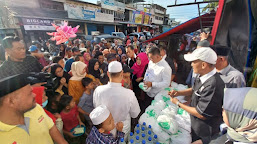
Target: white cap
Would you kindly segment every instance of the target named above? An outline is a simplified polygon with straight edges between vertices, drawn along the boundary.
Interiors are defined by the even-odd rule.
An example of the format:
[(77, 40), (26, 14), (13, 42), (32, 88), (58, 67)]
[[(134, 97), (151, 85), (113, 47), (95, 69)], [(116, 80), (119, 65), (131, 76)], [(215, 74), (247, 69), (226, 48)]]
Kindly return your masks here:
[(90, 113), (90, 118), (92, 122), (94, 125), (98, 125), (102, 123), (109, 117), (110, 113), (110, 112), (105, 105), (101, 105), (97, 107)]
[(108, 66), (108, 72), (113, 73), (117, 73), (122, 71), (122, 67), (121, 63), (117, 61), (115, 61), (111, 62)]
[(210, 64), (216, 64), (217, 59), (217, 55), (214, 50), (213, 50), (209, 47), (200, 47), (202, 48), (197, 48), (197, 49), (192, 52), (194, 53), (189, 54), (185, 54), (184, 56), (185, 60), (191, 62), (191, 61), (200, 60), (206, 62)]
[(101, 42), (106, 43), (108, 42), (104, 39), (106, 38), (101, 38)]

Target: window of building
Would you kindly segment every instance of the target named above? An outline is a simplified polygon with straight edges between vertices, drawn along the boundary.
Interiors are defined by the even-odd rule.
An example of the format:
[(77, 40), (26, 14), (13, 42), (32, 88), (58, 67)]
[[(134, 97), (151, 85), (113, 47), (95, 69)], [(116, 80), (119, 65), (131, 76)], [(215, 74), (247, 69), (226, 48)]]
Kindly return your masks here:
[(40, 7), (42, 8), (56, 10), (64, 10), (64, 6), (63, 3), (49, 0), (39, 0)]

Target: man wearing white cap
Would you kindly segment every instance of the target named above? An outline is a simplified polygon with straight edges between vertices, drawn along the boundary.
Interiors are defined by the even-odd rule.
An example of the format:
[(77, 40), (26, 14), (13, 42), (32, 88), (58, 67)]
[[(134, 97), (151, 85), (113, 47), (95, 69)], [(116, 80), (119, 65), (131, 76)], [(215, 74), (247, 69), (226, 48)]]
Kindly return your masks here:
[[(131, 123), (131, 117), (133, 118), (137, 118), (140, 112), (140, 108), (136, 97), (132, 90), (127, 89), (123, 87), (122, 86), (121, 82), (123, 78), (123, 74), (121, 62), (113, 61), (108, 66), (108, 70), (107, 74), (108, 74), (110, 80), (108, 84), (106, 85), (101, 86), (97, 87), (94, 93), (93, 98), (94, 107), (96, 107), (100, 105), (106, 105), (109, 110), (112, 114), (115, 123), (119, 122), (123, 122), (124, 124), (123, 132), (125, 133), (125, 139), (126, 139), (130, 131)], [(115, 130), (111, 132), (115, 135), (116, 131)]]
[[(171, 100), (172, 102), (180, 107), (190, 113), (191, 119), (192, 140), (193, 144), (208, 144), (211, 140), (216, 138), (219, 132), (219, 126), (222, 122), (222, 106), (223, 102), (224, 90), (225, 85), (219, 74), (216, 71), (215, 65), (217, 60), (217, 56), (215, 52), (211, 48), (207, 47), (201, 47), (203, 48), (196, 49), (193, 53), (184, 55), (186, 61), (192, 62), (191, 66), (192, 66), (194, 73), (199, 74), (199, 75), (196, 79), (193, 87), (183, 91), (172, 91), (168, 94), (172, 97)], [(190, 106), (180, 103), (175, 97), (181, 95), (188, 96), (192, 96), (191, 98), (192, 100)]]
[(110, 131), (114, 129), (115, 127), (114, 121), (112, 115), (105, 105), (101, 105), (97, 107), (90, 113), (90, 118), (94, 126), (91, 131), (87, 138), (86, 143), (87, 144), (119, 144), (120, 139), (124, 138), (124, 134), (122, 131), (123, 127), (123, 123), (121, 122), (117, 123), (116, 128), (118, 132), (117, 137), (118, 138), (114, 138), (112, 134), (110, 134)]

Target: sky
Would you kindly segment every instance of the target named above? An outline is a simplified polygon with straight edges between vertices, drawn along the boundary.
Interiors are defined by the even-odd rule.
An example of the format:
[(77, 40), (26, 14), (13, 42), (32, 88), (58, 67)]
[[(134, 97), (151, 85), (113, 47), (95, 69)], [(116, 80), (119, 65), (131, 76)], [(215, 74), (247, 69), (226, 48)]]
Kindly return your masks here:
[[(165, 13), (170, 14), (170, 18), (175, 18), (176, 22), (177, 21), (183, 22), (182, 23), (191, 19), (198, 16), (198, 10), (197, 5), (190, 5), (186, 6), (172, 7), (167, 8), (167, 6), (169, 5), (173, 5), (175, 4), (175, 0), (145, 0), (145, 3), (151, 3), (158, 4), (168, 9), (167, 10), (167, 12)], [(177, 4), (186, 3), (194, 2), (195, 0), (177, 0)], [(97, 3), (97, 0), (84, 0), (84, 1), (93, 3)], [(205, 6), (207, 4), (201, 4), (200, 7), (201, 8)], [(196, 0), (198, 1), (203, 1), (201, 0)]]

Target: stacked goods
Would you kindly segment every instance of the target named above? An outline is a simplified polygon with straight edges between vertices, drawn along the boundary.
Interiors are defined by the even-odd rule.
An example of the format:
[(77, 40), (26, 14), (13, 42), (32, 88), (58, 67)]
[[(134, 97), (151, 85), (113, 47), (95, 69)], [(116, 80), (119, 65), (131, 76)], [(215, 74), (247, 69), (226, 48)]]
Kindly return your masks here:
[[(152, 102), (150, 106), (146, 109), (144, 114), (140, 117), (139, 122), (142, 126), (145, 121), (146, 125), (151, 125), (152, 131), (156, 134), (158, 134), (158, 142), (165, 144), (190, 144), (191, 142), (191, 128), (190, 115), (185, 111), (174, 104), (170, 101), (170, 97), (168, 94), (169, 91), (174, 90), (182, 90), (187, 89), (187, 86), (181, 85), (182, 84), (177, 84), (173, 82), (170, 88), (166, 88), (155, 96), (155, 98)], [(181, 102), (185, 102), (184, 97), (185, 96), (179, 96), (178, 98)]]
[[(148, 125), (148, 127), (144, 121), (142, 125), (138, 124), (137, 125), (135, 128), (134, 132), (135, 133), (131, 132), (128, 139), (129, 140), (129, 144), (160, 144), (157, 139), (159, 137), (153, 132), (152, 127), (151, 125)], [(123, 144), (125, 144), (124, 141)]]

